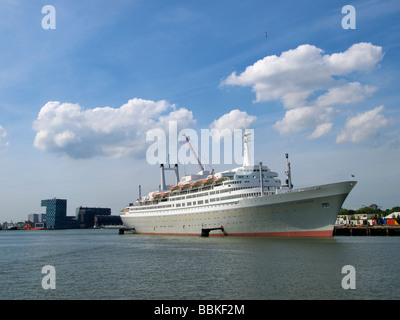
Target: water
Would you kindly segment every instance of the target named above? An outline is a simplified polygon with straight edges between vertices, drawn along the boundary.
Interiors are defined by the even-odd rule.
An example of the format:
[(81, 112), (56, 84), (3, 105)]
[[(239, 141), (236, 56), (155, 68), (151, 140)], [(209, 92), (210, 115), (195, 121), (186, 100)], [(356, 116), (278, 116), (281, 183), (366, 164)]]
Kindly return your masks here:
[[(205, 238), (189, 236), (152, 236), (127, 234), (119, 235), (117, 230), (92, 230), (0, 231), (0, 299), (155, 299), (159, 300), (212, 299), (222, 300), (275, 299), (398, 299), (400, 292), (398, 281), (400, 277), (399, 259), (400, 237), (351, 237), (317, 238), (273, 238), (215, 237)], [(46, 265), (53, 265), (56, 271), (56, 289), (43, 290), (42, 285), (42, 268)], [(353, 265), (356, 271), (356, 289), (342, 289), (342, 280), (346, 275), (341, 272), (344, 265)]]

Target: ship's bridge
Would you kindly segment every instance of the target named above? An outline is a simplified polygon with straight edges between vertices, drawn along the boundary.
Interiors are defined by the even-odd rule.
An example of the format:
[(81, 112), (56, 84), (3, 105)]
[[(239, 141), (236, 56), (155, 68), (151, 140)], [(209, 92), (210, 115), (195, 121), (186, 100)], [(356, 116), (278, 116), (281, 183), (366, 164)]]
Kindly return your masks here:
[(280, 179), (277, 179), (278, 175), (276, 172), (272, 172), (267, 166), (259, 166), (256, 165), (252, 166), (247, 166), (236, 168), (229, 172), (225, 172), (224, 176), (231, 178), (223, 183), (226, 185), (233, 184), (238, 184), (242, 187), (256, 187), (260, 185), (260, 170), (262, 170), (262, 181), (265, 188), (281, 188), (281, 183)]

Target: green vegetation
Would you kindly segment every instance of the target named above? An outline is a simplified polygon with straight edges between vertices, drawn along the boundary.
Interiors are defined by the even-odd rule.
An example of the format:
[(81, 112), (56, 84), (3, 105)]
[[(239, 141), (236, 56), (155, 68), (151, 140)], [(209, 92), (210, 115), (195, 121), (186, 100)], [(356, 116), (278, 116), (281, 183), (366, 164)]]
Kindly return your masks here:
[(339, 215), (344, 215), (365, 214), (376, 214), (378, 218), (379, 217), (384, 217), (394, 212), (400, 212), (400, 206), (393, 207), (392, 209), (388, 209), (384, 210), (380, 209), (378, 206), (374, 205), (369, 205), (371, 206), (366, 206), (361, 208), (357, 210), (349, 210), (344, 208), (340, 210)]

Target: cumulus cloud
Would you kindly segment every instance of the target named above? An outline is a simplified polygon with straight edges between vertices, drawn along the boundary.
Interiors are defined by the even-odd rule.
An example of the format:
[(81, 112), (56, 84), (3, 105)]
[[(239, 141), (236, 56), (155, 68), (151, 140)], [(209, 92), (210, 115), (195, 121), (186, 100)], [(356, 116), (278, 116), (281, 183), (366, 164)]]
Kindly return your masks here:
[(0, 125), (0, 149), (6, 148), (9, 144), (9, 143), (10, 142), (6, 141), (7, 133), (5, 129)]
[(367, 85), (363, 86), (358, 82), (353, 82), (351, 83), (346, 83), (340, 86), (329, 88), (327, 92), (319, 96), (315, 101), (315, 105), (319, 107), (325, 107), (338, 105), (345, 104), (354, 104), (362, 102), (366, 97), (371, 97), (377, 89), (376, 87)]
[(43, 106), (33, 124), (36, 135), (34, 141), (34, 146), (42, 151), (65, 154), (73, 158), (88, 158), (96, 156), (119, 157), (132, 155), (140, 157), (145, 155), (146, 143), (145, 135), (148, 130), (155, 128), (160, 128), (168, 132), (168, 124), (171, 119), (177, 121), (179, 127), (186, 127), (194, 123), (192, 112), (184, 108), (179, 109), (163, 100), (157, 101), (146, 100), (134, 98), (118, 108), (102, 107), (91, 109), (84, 109), (78, 104), (50, 101)]
[(233, 131), (235, 129), (245, 129), (250, 127), (252, 123), (256, 120), (256, 116), (252, 116), (247, 114), (247, 112), (238, 110), (239, 109), (235, 109), (213, 121), (210, 127), (213, 129), (221, 130), (225, 129), (229, 129)]
[(382, 105), (373, 109), (357, 115), (353, 117), (348, 119), (343, 129), (337, 137), (336, 141), (337, 143), (346, 142), (353, 142), (357, 143), (364, 142), (374, 137), (379, 134), (380, 128), (387, 126), (389, 122), (381, 113), (385, 107)]
[(244, 111), (240, 111), (239, 109), (235, 109), (215, 120), (211, 123), (210, 128), (212, 129), (213, 137), (217, 139), (221, 139), (225, 137), (233, 137), (235, 129), (249, 129), (253, 123), (257, 118), (256, 116), (249, 115)]
[(332, 128), (333, 124), (334, 123), (324, 123), (319, 125), (318, 125), (312, 134), (307, 138), (312, 139), (318, 138), (330, 132)]
[[(276, 122), (273, 126), (275, 128), (283, 135), (285, 135), (297, 133), (319, 125), (321, 123), (326, 123), (330, 121), (334, 112), (333, 108), (320, 108), (313, 106), (305, 106), (291, 109), (286, 111), (285, 115), (283, 119)], [(320, 129), (321, 134), (317, 136), (319, 137), (323, 134), (330, 132), (325, 129), (323, 133)], [(317, 137), (315, 134), (313, 138)]]
[(312, 137), (320, 136), (330, 131), (328, 124), (332, 119), (334, 108), (340, 105), (360, 103), (375, 92), (377, 88), (372, 86), (364, 85), (358, 82), (350, 82), (346, 79), (358, 72), (371, 72), (383, 58), (382, 47), (373, 45), (369, 43), (356, 43), (343, 52), (327, 54), (321, 49), (309, 44), (301, 45), (294, 49), (282, 52), (280, 56), (272, 55), (264, 58), (247, 67), (241, 74), (234, 72), (221, 82), (222, 85), (228, 85), (251, 86), (256, 96), (255, 102), (262, 102), (274, 100), (279, 100), (288, 111), (283, 119), (277, 122), (274, 126), (281, 134), (287, 134), (309, 129), (315, 129), (321, 125)]

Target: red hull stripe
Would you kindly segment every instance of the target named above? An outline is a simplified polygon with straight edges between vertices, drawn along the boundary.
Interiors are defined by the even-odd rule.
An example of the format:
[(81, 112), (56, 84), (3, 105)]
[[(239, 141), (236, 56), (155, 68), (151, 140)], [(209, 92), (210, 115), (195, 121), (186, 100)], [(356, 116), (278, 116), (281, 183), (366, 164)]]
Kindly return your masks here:
[[(218, 232), (214, 233), (210, 232), (209, 236), (242, 236), (265, 237), (333, 237), (333, 230), (325, 230), (323, 231), (304, 231), (282, 232), (278, 232), (256, 233), (229, 233), (225, 234)], [(148, 233), (136, 232), (137, 234), (156, 235), (181, 235), (200, 236), (200, 233)]]

